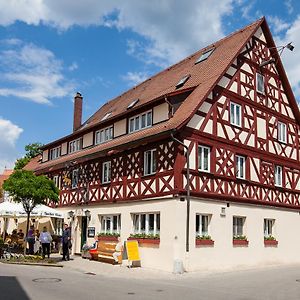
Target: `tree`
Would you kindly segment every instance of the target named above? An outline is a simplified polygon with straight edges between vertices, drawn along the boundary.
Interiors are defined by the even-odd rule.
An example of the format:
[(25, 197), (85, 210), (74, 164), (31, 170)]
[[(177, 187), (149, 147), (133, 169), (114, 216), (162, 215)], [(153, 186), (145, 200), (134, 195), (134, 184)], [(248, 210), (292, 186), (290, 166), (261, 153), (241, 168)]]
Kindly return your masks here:
[(55, 185), (53, 181), (42, 175), (37, 177), (32, 171), (22, 170), (17, 170), (3, 183), (3, 190), (7, 191), (14, 201), (18, 202), (22, 204), (27, 216), (26, 236), (27, 236), (29, 227), (29, 223), (30, 215), (33, 209), (39, 204), (45, 204), (50, 201), (57, 203), (59, 198), (59, 190)]
[(24, 157), (19, 159), (15, 162), (15, 166), (14, 168), (15, 170), (19, 170), (23, 168), (31, 159), (40, 154), (42, 154), (42, 150), (40, 148), (44, 145), (40, 143), (32, 143), (25, 146), (25, 148), (26, 153), (25, 153)]

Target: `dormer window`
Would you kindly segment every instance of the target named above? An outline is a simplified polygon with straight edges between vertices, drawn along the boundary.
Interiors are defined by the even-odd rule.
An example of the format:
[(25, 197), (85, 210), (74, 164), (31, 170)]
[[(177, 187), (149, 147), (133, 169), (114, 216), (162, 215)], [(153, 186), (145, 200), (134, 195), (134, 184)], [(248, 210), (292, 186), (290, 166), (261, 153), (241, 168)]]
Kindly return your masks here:
[(112, 114), (112, 112), (109, 112), (105, 114), (101, 120), (102, 121), (107, 120)]
[(264, 82), (264, 76), (262, 74), (258, 73), (256, 75), (256, 88), (257, 92), (263, 94), (265, 93)]
[(111, 126), (97, 131), (96, 130), (95, 137), (95, 145), (100, 144), (113, 139), (113, 127)]
[(69, 153), (77, 152), (78, 151), (82, 149), (82, 138), (79, 138), (70, 142), (69, 143)]
[(195, 63), (196, 64), (197, 64), (205, 60), (212, 54), (215, 49), (216, 48), (212, 48), (203, 53), (201, 55), (197, 60)]
[(127, 107), (127, 109), (131, 109), (132, 108), (139, 102), (139, 99), (136, 99), (132, 101)]
[(49, 160), (53, 160), (58, 158), (59, 156), (60, 158), (61, 152), (61, 146), (51, 149), (50, 150)]
[(177, 84), (176, 83), (176, 88), (179, 88), (183, 86), (191, 76), (190, 74), (188, 75), (187, 75), (181, 78)]
[(129, 133), (130, 133), (144, 129), (152, 126), (152, 111), (147, 111), (149, 112), (146, 112), (136, 116), (129, 119)]

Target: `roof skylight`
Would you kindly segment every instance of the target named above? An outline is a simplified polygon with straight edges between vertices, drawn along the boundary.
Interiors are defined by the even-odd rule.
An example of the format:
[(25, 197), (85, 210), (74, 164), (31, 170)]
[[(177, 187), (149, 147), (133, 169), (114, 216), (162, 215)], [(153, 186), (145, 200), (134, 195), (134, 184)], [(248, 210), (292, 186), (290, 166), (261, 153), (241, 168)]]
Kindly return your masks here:
[(176, 84), (176, 88), (178, 88), (184, 85), (191, 76), (190, 74), (188, 75), (186, 75), (180, 79), (178, 83)]
[(132, 108), (139, 102), (139, 99), (136, 99), (132, 101), (127, 107), (127, 109), (131, 109)]
[(111, 116), (112, 112), (109, 112), (105, 114), (101, 120), (102, 121), (106, 120), (107, 119)]
[(212, 53), (215, 49), (216, 48), (212, 48), (203, 53), (201, 55), (197, 60), (195, 63), (196, 64), (201, 62), (207, 59)]

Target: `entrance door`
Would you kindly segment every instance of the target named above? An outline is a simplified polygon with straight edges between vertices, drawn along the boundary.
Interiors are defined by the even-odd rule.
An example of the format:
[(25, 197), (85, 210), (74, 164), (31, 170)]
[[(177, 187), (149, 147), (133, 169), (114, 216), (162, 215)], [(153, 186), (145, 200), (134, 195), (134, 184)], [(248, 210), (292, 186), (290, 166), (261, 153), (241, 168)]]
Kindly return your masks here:
[(86, 243), (87, 237), (87, 217), (83, 216), (82, 217), (81, 232), (81, 248), (82, 250), (82, 246)]

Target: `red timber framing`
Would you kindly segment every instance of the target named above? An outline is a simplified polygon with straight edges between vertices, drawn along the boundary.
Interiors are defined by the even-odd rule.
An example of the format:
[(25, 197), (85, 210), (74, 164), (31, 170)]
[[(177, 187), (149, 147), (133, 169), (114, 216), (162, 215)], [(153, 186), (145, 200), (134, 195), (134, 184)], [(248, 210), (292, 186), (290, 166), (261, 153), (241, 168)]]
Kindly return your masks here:
[[(211, 199), (277, 206), (300, 209), (300, 181), (299, 120), (295, 116), (291, 107), (289, 99), (290, 91), (285, 90), (280, 76), (275, 64), (271, 63), (261, 68), (259, 64), (272, 58), (266, 41), (260, 39), (254, 35), (223, 77), (223, 81), (212, 90), (210, 97), (205, 100), (196, 112), (195, 121), (189, 123), (181, 137), (190, 142), (190, 147), (195, 149), (190, 159), (195, 161), (195, 168), (191, 171), (190, 188), (193, 196)], [(199, 172), (197, 164), (198, 145), (210, 146), (210, 172)], [(241, 106), (241, 126), (232, 125), (230, 118), (230, 105), (231, 101)], [(236, 179), (236, 155), (245, 156), (246, 179)], [(278, 141), (278, 122), (286, 123), (287, 133), (287, 142)], [(275, 186), (275, 166), (282, 166), (282, 187)], [(264, 93), (257, 92), (256, 73), (264, 75)]]

